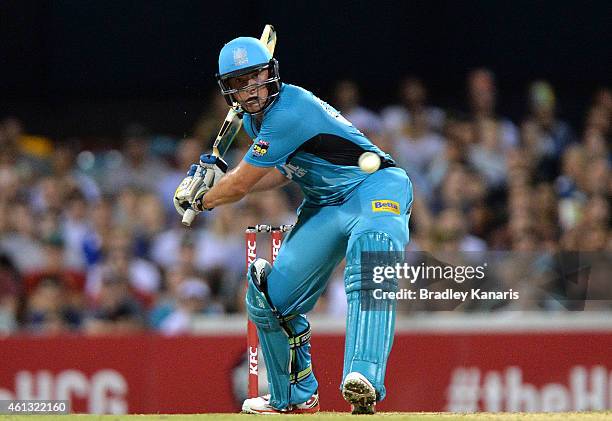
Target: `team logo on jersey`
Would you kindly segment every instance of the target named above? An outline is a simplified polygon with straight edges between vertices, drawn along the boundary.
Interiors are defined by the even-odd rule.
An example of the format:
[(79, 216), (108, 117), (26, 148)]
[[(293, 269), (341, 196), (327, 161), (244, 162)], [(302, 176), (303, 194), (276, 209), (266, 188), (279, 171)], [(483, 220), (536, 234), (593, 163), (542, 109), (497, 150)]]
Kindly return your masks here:
[(269, 142), (268, 142), (264, 140), (260, 140), (255, 144), (254, 144), (252, 149), (253, 155), (253, 156), (257, 157), (261, 157), (265, 155), (267, 153), (269, 146)]
[(400, 213), (400, 207), (399, 203), (391, 200), (375, 200), (371, 202), (372, 204), (372, 212), (390, 212), (399, 215)]
[(303, 168), (293, 164), (288, 163), (283, 165), (282, 166), (282, 167), (285, 172), (286, 177), (292, 180), (294, 176), (300, 178), (304, 177), (307, 173), (308, 172), (307, 170)]
[(244, 65), (248, 63), (248, 56), (246, 48), (241, 47), (233, 50), (233, 57), (234, 65), (236, 66), (240, 66)]

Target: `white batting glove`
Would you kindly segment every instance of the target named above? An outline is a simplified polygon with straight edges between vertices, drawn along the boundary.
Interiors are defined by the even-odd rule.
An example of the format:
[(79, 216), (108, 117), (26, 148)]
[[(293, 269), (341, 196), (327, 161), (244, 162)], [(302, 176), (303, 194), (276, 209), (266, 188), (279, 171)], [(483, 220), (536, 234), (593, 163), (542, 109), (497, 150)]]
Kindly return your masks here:
[(200, 156), (200, 161), (199, 166), (205, 170), (203, 183), (200, 184), (192, 199), (191, 206), (195, 211), (212, 210), (203, 207), (203, 197), (225, 174), (228, 168), (227, 163), (222, 158), (209, 154), (204, 154)]
[(196, 193), (203, 183), (206, 170), (197, 164), (192, 164), (187, 174), (175, 191), (174, 198), (174, 205), (177, 211), (181, 216), (184, 215), (185, 211), (191, 207), (191, 203)]

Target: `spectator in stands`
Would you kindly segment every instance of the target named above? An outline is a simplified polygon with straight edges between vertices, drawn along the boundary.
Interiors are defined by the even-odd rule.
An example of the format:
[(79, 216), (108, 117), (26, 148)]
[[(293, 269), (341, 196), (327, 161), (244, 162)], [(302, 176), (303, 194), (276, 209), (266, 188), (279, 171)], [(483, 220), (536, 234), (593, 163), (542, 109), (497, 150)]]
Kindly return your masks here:
[[(156, 299), (155, 304), (149, 313), (148, 320), (152, 328), (159, 330), (162, 322), (171, 314), (175, 311), (178, 305), (178, 293), (180, 285), (187, 279), (197, 277), (198, 273), (192, 265), (187, 265), (177, 264), (167, 270), (164, 279), (164, 284), (163, 289), (158, 295)], [(189, 253), (189, 249), (185, 247), (185, 251)]]
[[(244, 254), (244, 229), (250, 222), (240, 217), (239, 205), (225, 206), (222, 212), (214, 211), (209, 226), (202, 229), (197, 229), (193, 232), (186, 232), (177, 220), (176, 227), (161, 234), (156, 238), (152, 250), (152, 255), (156, 262), (168, 269), (178, 264), (193, 268), (192, 274), (206, 274), (208, 279), (213, 282), (208, 287), (214, 287), (212, 299), (228, 304), (233, 308), (235, 290), (243, 283), (244, 260), (235, 258)], [(265, 214), (260, 214), (255, 223), (261, 223), (262, 220), (267, 221)]]
[(400, 135), (390, 136), (393, 147), (390, 152), (399, 166), (405, 169), (418, 193), (430, 196), (432, 188), (426, 176), (425, 176), (430, 169), (433, 161), (441, 155), (444, 151), (444, 139), (438, 134), (431, 129), (424, 110), (419, 110), (411, 114), (410, 122)]
[(583, 216), (582, 223), (589, 226), (596, 227), (603, 227), (610, 228), (612, 214), (610, 209), (611, 205), (608, 197), (601, 195), (593, 195), (586, 204)]
[(442, 152), (444, 143), (444, 139), (429, 128), (426, 115), (423, 111), (412, 114), (411, 123), (404, 132), (404, 136), (396, 138), (395, 147), (398, 157), (399, 162), (404, 164), (408, 167), (420, 172), (424, 172), (428, 170), (431, 163), (436, 156)]
[(86, 199), (78, 189), (69, 194), (65, 201), (65, 206), (59, 229), (62, 237), (65, 241), (65, 256), (67, 266), (85, 271), (86, 265), (86, 258), (83, 247), (86, 238), (90, 229), (90, 219), (91, 217)]
[[(59, 210), (55, 209), (50, 209), (46, 211), (38, 214), (36, 219), (38, 224), (36, 233), (37, 237), (43, 240), (50, 238), (54, 236), (61, 238), (63, 247), (63, 237), (61, 237), (60, 229), (60, 219), (61, 215)], [(67, 261), (63, 257), (61, 264), (66, 265)]]
[(15, 159), (16, 154), (15, 150), (6, 145), (5, 147), (0, 140), (0, 149), (2, 152), (0, 155), (0, 203), (14, 203), (20, 200), (22, 195), (23, 195), (22, 182)]
[(190, 230), (186, 230), (178, 218), (173, 217), (174, 222), (170, 228), (156, 235), (151, 243), (150, 254), (150, 258), (158, 265), (166, 270), (170, 269), (181, 262), (188, 260), (190, 266), (195, 265), (194, 260), (194, 243), (199, 236), (201, 229), (197, 227), (198, 220)]
[(360, 94), (358, 85), (352, 80), (345, 79), (337, 83), (334, 92), (334, 97), (335, 103), (333, 104), (342, 114), (349, 121), (357, 128), (369, 137), (372, 134), (376, 135), (382, 132), (382, 121), (378, 115), (360, 104)]
[(536, 232), (543, 242), (542, 247), (548, 250), (554, 250), (559, 239), (559, 227), (557, 199), (556, 193), (554, 187), (551, 183), (539, 183), (534, 187), (533, 192), (530, 196), (532, 208), (531, 215), (536, 224)]
[[(526, 120), (522, 123), (520, 132), (521, 138), (521, 146), (520, 151), (522, 156), (522, 160), (528, 162), (529, 166), (533, 167), (533, 177), (543, 181), (552, 181), (559, 175), (559, 158), (550, 153), (549, 147), (547, 150), (547, 139), (544, 133), (538, 124), (530, 120)], [(512, 175), (508, 178), (512, 181)]]
[(145, 191), (133, 185), (122, 187), (115, 197), (114, 216), (114, 221), (117, 226), (128, 227), (133, 228), (139, 223), (141, 207), (140, 206), (140, 199), (141, 193)]
[(164, 231), (166, 223), (166, 215), (164, 211), (163, 206), (158, 195), (153, 193), (141, 193), (138, 199), (139, 202), (140, 216), (139, 220), (135, 227), (134, 231), (136, 244), (136, 255), (145, 258), (150, 259), (151, 255), (151, 248), (156, 236), (160, 233)]
[(45, 176), (38, 180), (33, 189), (31, 197), (31, 206), (34, 211), (38, 213), (43, 213), (49, 211), (59, 213), (63, 209), (65, 197), (68, 195), (68, 187), (59, 177), (53, 176)]
[(165, 227), (165, 220), (166, 216), (157, 194), (151, 192), (139, 190), (133, 187), (126, 187), (119, 194), (116, 200), (116, 205), (114, 211), (114, 226), (123, 227), (131, 232), (128, 234), (132, 237), (133, 247), (133, 252), (137, 257), (148, 258), (149, 256), (151, 244), (155, 235), (163, 231)]
[(62, 294), (66, 300), (66, 303), (76, 308), (81, 308), (84, 304), (83, 297), (83, 293), (85, 281), (85, 274), (81, 271), (69, 268), (66, 264), (66, 258), (64, 244), (64, 240), (59, 232), (54, 232), (47, 237), (43, 238), (42, 243), (44, 247), (44, 263), (33, 270), (23, 271), (23, 281), (26, 294), (32, 293), (37, 288), (39, 283), (46, 279), (57, 279), (62, 289)]
[(126, 280), (136, 296), (144, 306), (149, 306), (160, 288), (161, 280), (161, 274), (154, 264), (144, 259), (134, 256), (134, 240), (130, 231), (122, 228), (115, 228), (111, 233), (103, 251), (103, 259), (91, 268), (87, 276), (86, 291), (90, 298), (97, 299), (101, 291), (105, 273), (112, 273), (114, 277), (118, 277)]
[[(215, 211), (210, 226), (205, 228), (195, 240), (195, 264), (198, 269), (203, 270), (211, 270), (217, 267), (236, 273), (241, 273), (244, 269), (244, 262), (240, 262), (234, 257), (243, 254), (244, 242), (243, 236), (245, 227), (236, 223), (238, 212), (238, 205), (226, 206), (221, 210)], [(268, 215), (260, 215), (261, 220), (266, 220)]]
[(611, 250), (612, 243), (610, 243), (611, 236), (610, 209), (609, 197), (594, 195), (585, 204), (581, 210), (579, 222), (572, 229), (568, 229), (561, 241), (565, 249), (570, 250), (597, 251)]
[(423, 197), (416, 195), (413, 201), (413, 206), (410, 221), (411, 238), (407, 248), (410, 251), (416, 251), (433, 250), (434, 248), (433, 243), (435, 218)]
[[(11, 229), (9, 215), (9, 207), (6, 202), (0, 201), (0, 248), (1, 250), (2, 239), (9, 234)], [(1, 251), (0, 255), (2, 255)]]
[(591, 107), (587, 114), (586, 128), (594, 130), (600, 133), (605, 136), (609, 136), (611, 133), (612, 121), (611, 123), (612, 118), (611, 113), (605, 104), (596, 104)]
[(50, 140), (44, 137), (38, 136), (27, 135), (21, 121), (14, 117), (8, 117), (1, 122), (3, 143), (11, 150), (15, 153), (15, 159), (18, 171), (22, 177), (28, 179), (35, 175), (39, 175), (47, 172), (49, 167), (48, 160), (53, 148)]
[(100, 199), (101, 193), (99, 188), (95, 180), (80, 170), (75, 161), (75, 154), (79, 147), (78, 141), (72, 140), (67, 142), (57, 143), (51, 156), (51, 172), (53, 176), (58, 178), (63, 186), (68, 196), (77, 190), (88, 202), (95, 202)]
[(460, 210), (456, 208), (450, 208), (441, 212), (437, 219), (436, 230), (436, 236), (438, 241), (437, 250), (447, 252), (463, 251), (464, 252), (481, 252), (486, 251), (487, 247), (486, 243), (481, 239), (469, 234), (469, 227), (466, 227), (467, 218), (465, 214)]
[(585, 192), (586, 188), (586, 172), (587, 164), (584, 149), (581, 145), (575, 145), (568, 148), (563, 155), (562, 168), (561, 174), (556, 181), (556, 188), (559, 199), (559, 211), (560, 223), (563, 229), (567, 230), (573, 227), (578, 223), (580, 210), (586, 198)]
[(540, 145), (544, 156), (558, 158), (569, 144), (574, 141), (573, 131), (567, 122), (559, 119), (556, 115), (556, 98), (553, 89), (549, 83), (545, 81), (536, 81), (530, 85), (528, 98), (530, 114), (527, 120), (532, 122), (536, 125), (540, 132)]
[(103, 251), (108, 248), (108, 239), (114, 225), (113, 216), (113, 203), (110, 198), (104, 197), (97, 203), (89, 203), (90, 222), (89, 227), (83, 239), (82, 248), (85, 258), (86, 266), (88, 269), (102, 260), (103, 256)]
[(586, 251), (599, 252), (610, 251), (610, 231), (604, 227), (600, 226), (596, 226), (587, 231), (585, 238), (584, 244), (580, 244), (580, 249)]
[(430, 164), (430, 168), (426, 176), (431, 186), (431, 189), (439, 189), (450, 168), (466, 163), (466, 156), (468, 148), (475, 142), (475, 131), (473, 123), (465, 115), (459, 114), (451, 114), (447, 120), (444, 133), (445, 139), (444, 150), (434, 158)]
[(206, 283), (202, 280), (197, 278), (190, 278), (183, 281), (178, 288), (178, 300), (176, 310), (169, 315), (161, 322), (160, 329), (164, 334), (171, 335), (185, 334), (191, 331), (194, 318), (199, 315), (208, 314), (219, 314), (219, 309), (209, 306), (210, 289)]
[(605, 195), (612, 196), (612, 181), (610, 167), (610, 162), (607, 158), (598, 158), (590, 162), (588, 166), (588, 171), (585, 175), (584, 182), (584, 191), (590, 195)]
[(21, 280), (16, 267), (8, 256), (0, 254), (0, 337), (13, 332), (17, 330), (17, 325), (18, 313), (21, 295)]
[(495, 189), (503, 186), (507, 179), (507, 169), (506, 156), (499, 136), (500, 132), (497, 120), (483, 118), (476, 123), (476, 141), (468, 149), (468, 160), (471, 165), (486, 181), (489, 188)]
[(467, 218), (466, 225), (470, 227), (470, 233), (489, 242), (491, 235), (497, 224), (495, 209), (487, 203), (487, 193), (486, 186), (483, 180), (475, 176), (471, 176), (472, 184), (469, 188), (469, 193), (471, 197), (471, 202), (469, 208), (465, 211)]
[(493, 73), (489, 69), (480, 68), (472, 71), (468, 74), (468, 99), (472, 115), (473, 121), (477, 122), (484, 119), (493, 119), (497, 121), (500, 132), (501, 147), (505, 150), (516, 147), (519, 139), (517, 127), (507, 118), (501, 117), (496, 114), (496, 100), (497, 92)]
[(612, 116), (612, 90), (608, 87), (600, 87), (595, 94), (593, 104), (596, 106), (600, 106), (607, 110)]
[(106, 192), (111, 193), (117, 193), (127, 187), (131, 187), (137, 190), (146, 191), (156, 191), (160, 179), (163, 179), (168, 170), (165, 164), (161, 161), (151, 156), (149, 152), (149, 132), (144, 126), (135, 123), (128, 126), (125, 130), (123, 135), (124, 153), (123, 158), (117, 167), (108, 168), (104, 178), (106, 182), (104, 187)]
[(0, 251), (8, 255), (15, 264), (21, 273), (34, 270), (41, 267), (45, 264), (45, 257), (41, 242), (37, 237), (35, 220), (30, 207), (25, 203), (16, 202), (18, 203), (11, 203), (5, 210), (8, 220), (7, 229), (4, 235), (0, 236)]
[(409, 126), (413, 124), (414, 116), (421, 115), (426, 130), (440, 133), (443, 129), (445, 121), (445, 112), (441, 109), (437, 107), (427, 105), (427, 89), (420, 78), (412, 76), (408, 76), (400, 83), (399, 95), (400, 103), (383, 109), (382, 114), (384, 128), (392, 137), (402, 137), (406, 132)]
[(157, 190), (162, 204), (169, 218), (176, 218), (176, 211), (173, 204), (173, 196), (176, 188), (184, 177), (191, 164), (199, 161), (199, 157), (205, 149), (201, 140), (195, 137), (191, 137), (183, 139), (179, 143), (176, 152), (173, 166), (158, 183)]
[(588, 161), (593, 161), (597, 159), (602, 158), (612, 162), (612, 157), (604, 135), (595, 128), (591, 127), (585, 130), (582, 142), (584, 146)]
[(129, 334), (141, 331), (145, 328), (145, 318), (141, 305), (132, 292), (127, 278), (108, 269), (101, 276), (100, 287), (94, 304), (90, 312), (85, 320), (84, 328), (86, 333), (92, 335), (104, 335)]
[(467, 166), (460, 164), (455, 164), (448, 172), (441, 184), (439, 192), (435, 197), (436, 201), (432, 206), (435, 212), (448, 208), (467, 209), (471, 206), (474, 199), (471, 195), (470, 186), (469, 182), (477, 182), (479, 175), (471, 172)]
[(80, 310), (74, 307), (69, 297), (70, 291), (70, 287), (64, 284), (62, 278), (48, 277), (43, 277), (33, 287), (28, 295), (25, 311), (25, 328), (32, 333), (47, 335), (59, 334), (71, 331), (76, 330), (80, 327), (82, 315)]

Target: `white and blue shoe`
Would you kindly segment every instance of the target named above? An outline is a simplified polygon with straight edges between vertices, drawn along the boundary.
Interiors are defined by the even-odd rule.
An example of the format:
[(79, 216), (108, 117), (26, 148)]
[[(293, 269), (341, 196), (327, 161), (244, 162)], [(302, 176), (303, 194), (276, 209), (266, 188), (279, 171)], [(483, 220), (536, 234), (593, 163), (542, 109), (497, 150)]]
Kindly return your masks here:
[(320, 408), (319, 401), (318, 392), (316, 392), (306, 402), (298, 404), (291, 404), (288, 408), (281, 410), (275, 408), (270, 405), (270, 396), (269, 394), (259, 397), (247, 399), (244, 402), (242, 406), (242, 413), (253, 414), (268, 415), (291, 414), (307, 414), (319, 412)]

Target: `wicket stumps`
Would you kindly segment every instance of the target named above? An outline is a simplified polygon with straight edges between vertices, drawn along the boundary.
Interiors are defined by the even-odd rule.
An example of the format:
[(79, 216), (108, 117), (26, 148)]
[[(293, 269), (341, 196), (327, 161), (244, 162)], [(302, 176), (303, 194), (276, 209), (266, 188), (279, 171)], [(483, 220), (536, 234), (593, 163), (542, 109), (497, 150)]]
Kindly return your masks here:
[[(282, 236), (284, 232), (290, 231), (293, 227), (292, 225), (283, 225), (276, 227), (264, 224), (248, 227), (245, 232), (246, 267), (247, 275), (250, 264), (257, 258), (257, 234), (263, 232), (270, 233), (270, 249), (271, 263), (274, 264), (282, 243)], [(247, 344), (249, 373), (248, 380), (248, 397), (253, 398), (258, 396), (258, 339), (256, 327), (252, 321), (248, 320), (247, 325)]]

